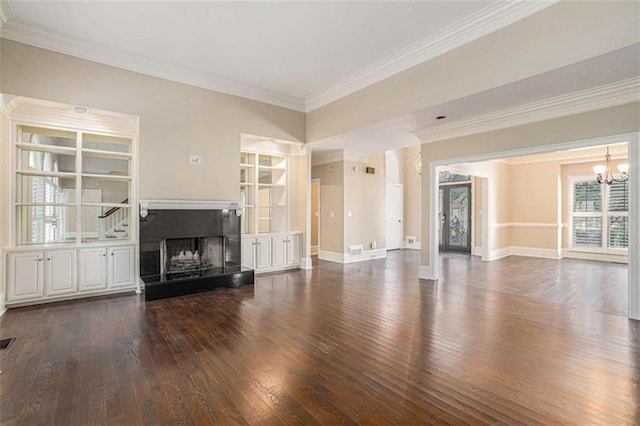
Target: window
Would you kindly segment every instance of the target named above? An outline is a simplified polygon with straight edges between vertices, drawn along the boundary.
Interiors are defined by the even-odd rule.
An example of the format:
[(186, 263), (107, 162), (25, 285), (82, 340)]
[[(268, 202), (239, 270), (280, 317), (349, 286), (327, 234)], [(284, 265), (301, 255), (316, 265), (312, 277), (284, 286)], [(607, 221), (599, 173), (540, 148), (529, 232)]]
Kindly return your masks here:
[(628, 181), (622, 182), (615, 182), (610, 185), (600, 184), (592, 178), (571, 178), (571, 248), (588, 251), (609, 252), (617, 252), (628, 249), (629, 231), (628, 211), (629, 203), (629, 194)]

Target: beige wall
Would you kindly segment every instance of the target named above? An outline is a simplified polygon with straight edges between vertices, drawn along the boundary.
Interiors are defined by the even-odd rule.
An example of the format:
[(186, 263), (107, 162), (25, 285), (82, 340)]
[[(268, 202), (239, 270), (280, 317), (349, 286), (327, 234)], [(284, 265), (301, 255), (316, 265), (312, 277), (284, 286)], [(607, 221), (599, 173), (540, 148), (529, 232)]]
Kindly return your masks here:
[(290, 191), (289, 199), (290, 209), (290, 229), (294, 231), (305, 231), (306, 219), (307, 217), (306, 204), (308, 185), (307, 154), (303, 155), (292, 155), (290, 158), (290, 177), (289, 181)]
[(417, 243), (421, 241), (421, 185), (421, 177), (414, 168), (413, 161), (420, 151), (420, 145), (405, 148), (405, 163), (404, 167), (405, 171), (404, 200), (404, 236), (415, 236)]
[[(320, 245), (319, 250), (341, 253), (343, 252), (344, 228), (344, 161), (336, 161), (331, 163), (315, 166), (313, 166), (311, 175), (313, 179), (317, 178), (321, 179), (320, 194), (321, 204), (320, 231)], [(333, 217), (330, 215), (333, 211)]]
[[(386, 229), (385, 217), (386, 213), (385, 153), (369, 156), (369, 160), (366, 164), (348, 161), (344, 161), (344, 230), (345, 236), (343, 252), (347, 252), (349, 245), (363, 245), (365, 250), (371, 249), (371, 242), (376, 241), (377, 248), (384, 248), (386, 243), (385, 233)], [(375, 168), (375, 174), (368, 174), (364, 171), (367, 166)]]
[[(293, 141), (305, 141), (305, 114), (266, 104), (140, 74), (1, 39), (0, 44), (0, 92), (85, 106), (140, 116), (140, 198), (157, 199), (184, 199), (239, 200), (239, 167), (240, 133), (246, 133)], [(189, 165), (188, 154), (202, 155), (202, 165)]]
[[(558, 232), (557, 226), (560, 222), (559, 209), (560, 195), (559, 178), (560, 169), (558, 162), (541, 162), (543, 163), (519, 164), (509, 166), (509, 179), (510, 185), (507, 202), (509, 215), (509, 220), (512, 224), (509, 241), (511, 246), (555, 249), (559, 249)], [(549, 225), (549, 229), (540, 227), (530, 228), (528, 224)]]
[(571, 2), (563, 1), (516, 23), (352, 94), (308, 114), (307, 140), (312, 142), (348, 131), (364, 127), (517, 81), (640, 42), (640, 2)]
[[(432, 161), (460, 158), (466, 156), (505, 152), (530, 147), (541, 147), (566, 142), (583, 140), (606, 136), (640, 131), (640, 103), (633, 103), (565, 117), (516, 127), (438, 142), (422, 144), (422, 160), (425, 167)], [(422, 219), (424, 224), (428, 224), (430, 219), (429, 192), (429, 173), (422, 173)], [(422, 243), (422, 265), (429, 265), (429, 247)], [(426, 225), (422, 227), (422, 241), (428, 241), (430, 231)], [(497, 223), (506, 222), (509, 218), (496, 216)], [(500, 242), (496, 248), (502, 244), (501, 240), (505, 236), (493, 236)], [(511, 243), (507, 235), (506, 244)]]
[(413, 160), (420, 151), (420, 145), (386, 152), (385, 173), (385, 180), (387, 184), (403, 184), (403, 238), (406, 242), (406, 236), (412, 236), (416, 238), (416, 242), (420, 242), (420, 176), (415, 169), (413, 164)]

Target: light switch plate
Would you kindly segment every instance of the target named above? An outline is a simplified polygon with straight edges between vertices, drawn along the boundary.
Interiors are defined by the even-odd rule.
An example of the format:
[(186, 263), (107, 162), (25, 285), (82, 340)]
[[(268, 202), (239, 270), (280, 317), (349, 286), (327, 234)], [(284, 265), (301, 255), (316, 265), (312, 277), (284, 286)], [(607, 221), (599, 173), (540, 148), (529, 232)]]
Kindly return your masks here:
[(189, 163), (192, 164), (201, 164), (202, 162), (202, 157), (198, 155), (189, 155)]

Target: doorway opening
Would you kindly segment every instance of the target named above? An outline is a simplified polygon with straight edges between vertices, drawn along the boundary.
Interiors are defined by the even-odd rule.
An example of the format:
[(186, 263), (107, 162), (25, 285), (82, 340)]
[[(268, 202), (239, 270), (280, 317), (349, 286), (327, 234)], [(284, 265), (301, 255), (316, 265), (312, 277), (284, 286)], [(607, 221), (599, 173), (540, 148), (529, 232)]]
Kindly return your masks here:
[(472, 194), (471, 183), (457, 183), (453, 184), (441, 184), (439, 190), (439, 215), (440, 219), (439, 238), (439, 247), (440, 251), (447, 252), (451, 251), (467, 253), (471, 253), (472, 218), (471, 211)]

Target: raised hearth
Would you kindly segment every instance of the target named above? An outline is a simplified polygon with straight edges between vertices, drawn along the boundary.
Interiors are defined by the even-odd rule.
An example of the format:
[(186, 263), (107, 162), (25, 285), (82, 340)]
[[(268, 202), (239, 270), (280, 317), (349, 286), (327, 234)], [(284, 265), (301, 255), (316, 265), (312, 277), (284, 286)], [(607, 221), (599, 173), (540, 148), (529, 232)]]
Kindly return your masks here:
[(241, 218), (235, 211), (241, 211), (240, 203), (216, 202), (148, 201), (141, 201), (140, 235), (140, 274), (145, 286), (145, 301), (209, 291), (221, 287), (234, 287), (254, 283), (254, 271), (241, 266), (241, 233), (240, 228)]

